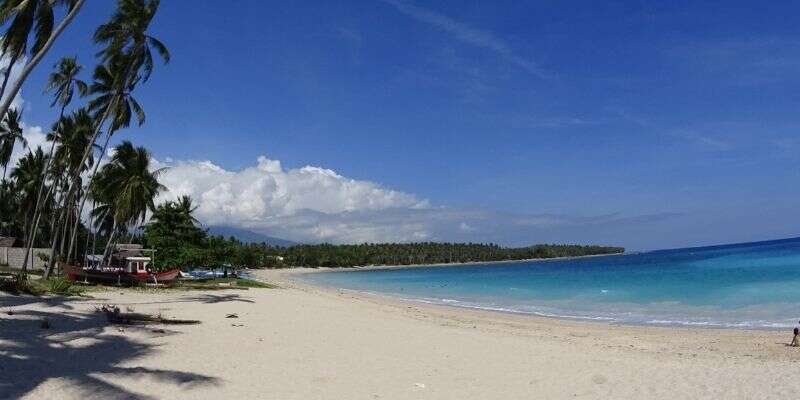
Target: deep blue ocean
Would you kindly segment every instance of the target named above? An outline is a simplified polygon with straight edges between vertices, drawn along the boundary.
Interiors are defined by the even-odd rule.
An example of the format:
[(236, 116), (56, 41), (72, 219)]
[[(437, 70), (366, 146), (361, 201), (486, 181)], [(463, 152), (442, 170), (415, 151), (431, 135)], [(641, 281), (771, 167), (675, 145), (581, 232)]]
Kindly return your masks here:
[(641, 253), (573, 259), (450, 266), (437, 266), (374, 270), (346, 270), (303, 275), (303, 279), (316, 284), (398, 297), (410, 300), (500, 311), (566, 318), (605, 321), (619, 323), (742, 328), (788, 328), (796, 325), (800, 319), (800, 238), (752, 243), (656, 251)]

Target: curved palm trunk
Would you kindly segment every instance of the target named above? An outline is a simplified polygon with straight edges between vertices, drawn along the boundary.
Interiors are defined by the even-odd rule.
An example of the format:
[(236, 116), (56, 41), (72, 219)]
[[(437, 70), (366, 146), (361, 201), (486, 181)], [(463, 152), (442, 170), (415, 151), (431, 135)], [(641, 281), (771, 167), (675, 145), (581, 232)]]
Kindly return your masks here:
[[(73, 247), (75, 244), (77, 233), (86, 200), (88, 196), (85, 194), (81, 198), (80, 204), (70, 238), (68, 253), (67, 258), (68, 261), (72, 259)], [(103, 157), (105, 155), (110, 139), (114, 132), (109, 131), (106, 138), (104, 145), (98, 158), (95, 162), (92, 173), (88, 179), (87, 188), (90, 187), (98, 170)]]
[[(13, 67), (16, 63), (20, 54), (16, 53), (9, 61), (9, 64), (6, 71), (5, 71), (3, 79), (2, 86), (0, 86), (0, 98), (2, 98), (7, 86)], [(5, 111), (4, 113), (0, 115), (5, 115)]]
[[(0, 181), (0, 185), (5, 185), (6, 181), (7, 167), (7, 162), (3, 167), (3, 171), (2, 180)], [(3, 219), (1, 214), (0, 217), (0, 234), (3, 230), (3, 223), (2, 225)], [(3, 199), (4, 191), (0, 189), (0, 203), (2, 203)]]
[[(34, 238), (28, 242), (23, 263), (26, 263), (34, 245), (35, 239), (35, 234), (38, 230), (41, 213), (42, 197), (45, 186), (46, 188), (47, 173), (50, 169), (52, 165), (54, 151), (56, 143), (56, 138), (54, 135), (54, 139), (49, 150), (47, 163), (43, 167), (41, 174), (42, 180), (37, 195), (37, 199), (34, 210), (34, 216), (33, 225), (31, 229)], [(65, 111), (66, 103), (61, 108), (59, 122), (62, 119)], [(49, 197), (52, 187), (48, 190), (46, 199)]]
[(105, 247), (102, 260), (102, 264), (107, 264), (106, 259), (110, 257), (110, 252), (114, 242), (117, 233), (117, 229), (118, 225), (115, 217), (111, 233)]
[[(52, 274), (57, 262), (58, 256), (63, 253), (63, 236), (59, 242), (59, 235), (63, 229), (62, 228), (62, 221), (68, 216), (66, 211), (62, 210), (59, 214), (57, 221), (52, 229), (53, 233), (50, 250), (50, 261), (45, 272), (44, 277), (46, 280)], [(61, 203), (62, 209), (68, 207), (68, 199), (64, 195)], [(62, 243), (62, 248), (57, 254), (56, 249), (59, 243)], [(64, 226), (65, 229), (66, 224)]]
[(50, 225), (51, 239), (51, 245), (49, 255), (49, 259), (47, 263), (43, 277), (46, 281), (50, 277), (53, 271), (56, 256), (55, 252), (55, 248), (58, 235), (57, 228), (56, 218), (53, 218)]
[(0, 105), (0, 116), (4, 116), (8, 110), (12, 101), (19, 91), (22, 85), (29, 75), (42, 59), (52, 46), (58, 37), (72, 21), (83, 5), (86, 0), (76, 0), (69, 12), (53, 31), (48, 39), (42, 47), (24, 67), (21, 72), (19, 77), (10, 87), (7, 95)]

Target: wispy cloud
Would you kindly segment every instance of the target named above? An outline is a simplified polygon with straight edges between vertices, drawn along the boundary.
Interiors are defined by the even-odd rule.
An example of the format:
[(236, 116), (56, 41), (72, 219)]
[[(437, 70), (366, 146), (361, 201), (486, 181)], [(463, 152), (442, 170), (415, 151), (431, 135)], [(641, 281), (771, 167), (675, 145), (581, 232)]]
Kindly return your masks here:
[(540, 78), (545, 79), (549, 78), (550, 74), (542, 68), (534, 61), (519, 56), (505, 41), (488, 31), (477, 29), (449, 17), (409, 3), (401, 0), (379, 0), (390, 5), (402, 13), (420, 22), (430, 25), (447, 33), (457, 40), (467, 44), (494, 52), (505, 60), (530, 73)]
[(741, 86), (759, 86), (771, 84), (778, 84), (788, 81), (796, 81), (797, 77), (796, 71), (800, 64), (800, 41), (793, 38), (761, 37), (711, 41), (688, 44), (669, 49), (666, 54), (674, 63), (686, 67), (691, 74), (705, 73), (717, 79), (723, 79)]
[(702, 151), (717, 152), (727, 152), (732, 150), (736, 147), (735, 141), (730, 138), (731, 134), (726, 132), (731, 129), (721, 122), (715, 123), (696, 124), (692, 126), (684, 127), (676, 127), (664, 126), (650, 118), (635, 114), (625, 110), (616, 110), (615, 113), (623, 120), (634, 124), (644, 129), (643, 132), (662, 137), (676, 140), (681, 143), (689, 144), (698, 150)]

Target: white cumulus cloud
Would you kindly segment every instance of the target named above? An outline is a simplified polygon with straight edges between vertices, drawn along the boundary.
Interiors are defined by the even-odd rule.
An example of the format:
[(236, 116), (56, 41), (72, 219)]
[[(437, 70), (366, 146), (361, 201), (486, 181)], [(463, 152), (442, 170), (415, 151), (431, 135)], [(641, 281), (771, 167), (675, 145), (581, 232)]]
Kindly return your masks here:
[[(197, 203), (197, 218), (207, 225), (221, 225), (241, 227), (261, 231), (279, 231), (294, 239), (337, 242), (359, 240), (366, 241), (375, 238), (392, 236), (376, 232), (376, 226), (367, 226), (349, 221), (334, 221), (331, 216), (352, 213), (396, 209), (422, 209), (430, 206), (427, 201), (411, 194), (385, 188), (372, 182), (346, 178), (329, 169), (311, 166), (293, 169), (284, 169), (279, 161), (261, 156), (254, 165), (239, 171), (229, 171), (209, 161), (155, 161), (155, 168), (168, 167), (160, 180), (169, 190), (161, 195), (161, 200), (172, 200), (184, 195), (190, 195)], [(425, 232), (419, 232), (417, 236), (424, 237)], [(401, 239), (399, 233), (394, 239)]]

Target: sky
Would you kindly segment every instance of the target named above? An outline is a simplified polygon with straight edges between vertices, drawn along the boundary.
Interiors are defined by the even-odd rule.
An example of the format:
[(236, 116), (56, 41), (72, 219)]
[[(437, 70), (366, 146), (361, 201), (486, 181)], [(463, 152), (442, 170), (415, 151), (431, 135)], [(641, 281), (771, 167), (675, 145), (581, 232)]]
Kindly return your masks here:
[[(121, 131), (113, 141), (130, 140), (151, 150), (158, 166), (170, 167), (164, 179), (169, 189), (162, 201), (187, 193), (199, 203), (198, 217), (205, 225), (228, 225), (301, 242), (469, 241), (518, 246), (546, 242), (610, 244), (643, 250), (781, 238), (800, 235), (800, 31), (789, 15), (798, 15), (800, 3), (776, 1), (758, 8), (752, 2), (634, 1), (434, 1), (375, 0), (324, 2), (284, 2), (239, 0), (221, 8), (217, 2), (164, 1), (150, 31), (170, 48), (173, 59), (134, 93), (147, 112), (146, 125)], [(88, 80), (95, 63), (91, 32), (113, 12), (112, 1), (89, 2), (23, 87), (24, 120), (32, 137), (48, 129), (57, 114), (43, 90), (50, 67), (63, 55), (77, 55)]]

